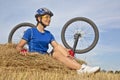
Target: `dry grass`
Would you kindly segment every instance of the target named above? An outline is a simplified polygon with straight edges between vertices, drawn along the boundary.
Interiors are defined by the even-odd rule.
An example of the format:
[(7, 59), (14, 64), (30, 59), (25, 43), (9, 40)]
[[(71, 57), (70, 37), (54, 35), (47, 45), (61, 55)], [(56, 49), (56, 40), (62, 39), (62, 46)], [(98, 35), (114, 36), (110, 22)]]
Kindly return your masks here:
[[(19, 54), (18, 53), (15, 49), (15, 46), (17, 45), (9, 44), (1, 44), (0, 47), (0, 80), (120, 80), (120, 74), (104, 73), (100, 72), (95, 74), (84, 74), (78, 75), (75, 70), (71, 70), (69, 69), (61, 63), (53, 59), (51, 56), (45, 55), (36, 54), (32, 55), (28, 54), (27, 56), (23, 56)], [(85, 61), (80, 61), (78, 62), (82, 63)]]

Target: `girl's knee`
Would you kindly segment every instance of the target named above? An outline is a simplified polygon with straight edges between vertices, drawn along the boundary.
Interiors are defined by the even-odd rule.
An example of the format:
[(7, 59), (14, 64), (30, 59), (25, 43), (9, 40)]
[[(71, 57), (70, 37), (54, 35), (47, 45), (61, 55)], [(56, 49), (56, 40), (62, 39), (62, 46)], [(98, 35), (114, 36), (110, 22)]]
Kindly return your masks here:
[(52, 55), (53, 58), (57, 58), (58, 56), (56, 52), (53, 52)]
[(59, 52), (53, 52), (53, 58), (57, 59), (62, 58), (62, 54)]

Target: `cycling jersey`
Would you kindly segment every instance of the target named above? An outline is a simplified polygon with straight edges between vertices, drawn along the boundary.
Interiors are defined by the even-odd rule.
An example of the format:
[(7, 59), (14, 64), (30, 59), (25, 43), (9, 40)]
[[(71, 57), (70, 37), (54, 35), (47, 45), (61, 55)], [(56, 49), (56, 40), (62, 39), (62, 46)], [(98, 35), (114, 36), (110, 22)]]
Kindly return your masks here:
[(35, 28), (29, 28), (31, 29), (27, 29), (24, 34), (22, 38), (22, 39), (26, 40), (29, 47), (29, 51), (32, 52), (37, 52), (43, 54), (47, 53), (48, 48), (50, 47), (48, 46), (49, 44), (50, 43), (56, 39), (54, 37), (49, 31), (45, 30), (44, 33), (43, 33), (37, 30), (39, 29)]

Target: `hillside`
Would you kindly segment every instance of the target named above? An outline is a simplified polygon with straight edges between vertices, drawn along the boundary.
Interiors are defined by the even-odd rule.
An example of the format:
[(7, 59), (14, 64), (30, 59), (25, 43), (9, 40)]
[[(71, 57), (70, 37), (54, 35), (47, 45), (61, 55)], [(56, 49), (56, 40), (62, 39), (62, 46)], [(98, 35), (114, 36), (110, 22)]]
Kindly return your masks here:
[(65, 72), (71, 71), (67, 68), (67, 67), (62, 64), (51, 57), (52, 56), (37, 54), (29, 54), (25, 56), (22, 55), (17, 52), (15, 48), (16, 45), (10, 44), (1, 44), (0, 47), (0, 67), (5, 67), (10, 68), (8, 67), (15, 68), (28, 69), (35, 70), (33, 69), (48, 71), (52, 71), (58, 69), (56, 70), (61, 70)]
[[(17, 46), (14, 44), (0, 44), (0, 80), (119, 80), (119, 78), (120, 74), (104, 73), (100, 72), (95, 74), (84, 74), (78, 75), (75, 70), (71, 70), (58, 61), (57, 61), (50, 56), (46, 55), (34, 54), (33, 55), (29, 54), (25, 56), (21, 55), (17, 52), (15, 48)], [(79, 60), (78, 59), (79, 63), (83, 63), (84, 61)]]

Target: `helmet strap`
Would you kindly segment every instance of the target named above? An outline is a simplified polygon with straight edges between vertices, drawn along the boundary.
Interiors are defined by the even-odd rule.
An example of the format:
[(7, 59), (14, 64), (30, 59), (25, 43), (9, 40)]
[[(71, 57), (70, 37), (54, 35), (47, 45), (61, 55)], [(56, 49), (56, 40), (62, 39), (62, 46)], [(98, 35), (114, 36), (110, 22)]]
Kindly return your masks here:
[(41, 19), (39, 22), (37, 19), (37, 25), (40, 23), (45, 29), (46, 27), (46, 26), (42, 21), (42, 17), (40, 17)]
[(40, 23), (45, 29), (46, 27), (46, 25), (41, 21), (37, 22)]

